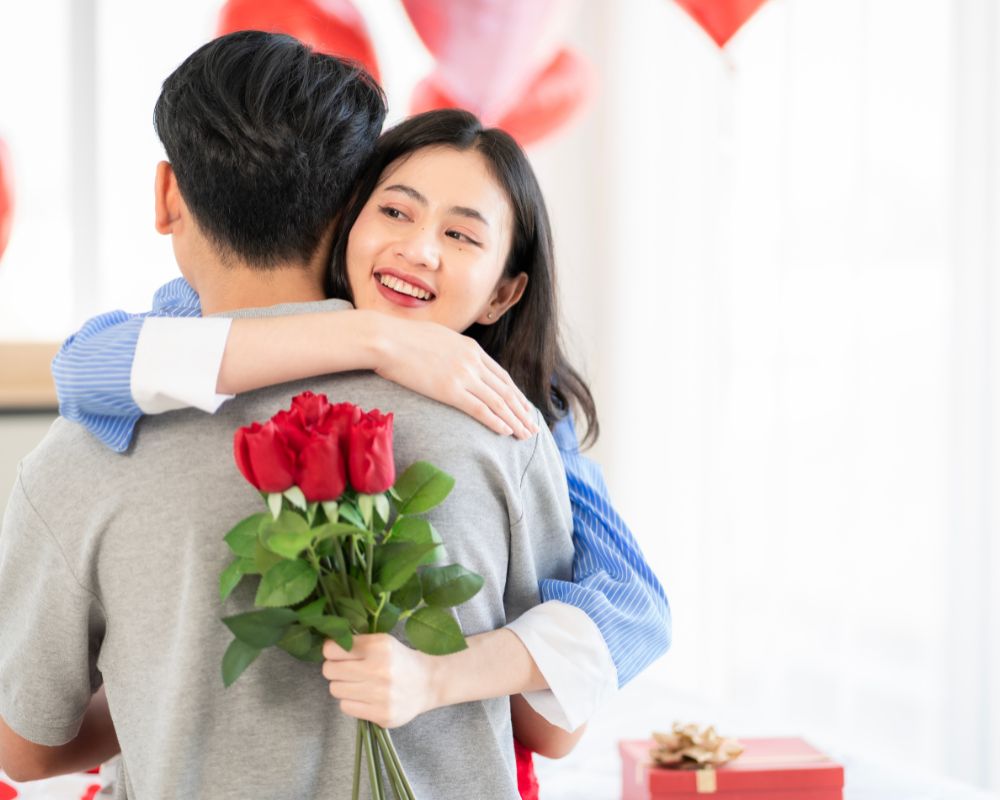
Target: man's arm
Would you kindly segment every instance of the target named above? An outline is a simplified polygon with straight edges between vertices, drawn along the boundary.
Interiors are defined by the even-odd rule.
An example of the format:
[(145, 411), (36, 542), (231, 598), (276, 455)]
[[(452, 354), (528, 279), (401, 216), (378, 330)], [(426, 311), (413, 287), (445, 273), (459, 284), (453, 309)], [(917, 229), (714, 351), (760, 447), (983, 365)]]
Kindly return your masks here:
[(103, 686), (91, 700), (77, 736), (65, 745), (49, 746), (38, 744), (20, 736), (0, 717), (0, 766), (15, 782), (31, 781), (89, 769), (102, 764), (120, 752), (120, 746), (113, 726)]
[(80, 572), (73, 568), (58, 537), (39, 512), (24, 485), (22, 466), (7, 506), (0, 532), (0, 628), (4, 632), (0, 655), (0, 764), (14, 778), (31, 779), (95, 766), (118, 749), (101, 686), (101, 676), (96, 665), (105, 627), (104, 611), (95, 594), (79, 578)]

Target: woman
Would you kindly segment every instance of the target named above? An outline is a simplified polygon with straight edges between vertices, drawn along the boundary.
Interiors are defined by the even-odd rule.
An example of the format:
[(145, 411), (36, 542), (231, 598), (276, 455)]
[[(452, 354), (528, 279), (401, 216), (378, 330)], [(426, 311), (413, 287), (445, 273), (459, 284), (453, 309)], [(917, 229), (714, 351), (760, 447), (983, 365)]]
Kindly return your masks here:
[[(471, 114), (444, 110), (415, 117), (384, 134), (339, 225), (333, 249), (330, 294), (353, 302), (358, 311), (284, 319), (234, 321), (218, 378), (221, 391), (243, 390), (341, 369), (374, 367), (386, 377), (464, 410), (500, 432), (530, 435), (530, 414), (516, 385), (538, 409), (563, 446), (574, 510), (592, 511), (597, 498), (601, 513), (575, 514), (576, 582), (563, 597), (596, 620), (597, 610), (610, 610), (598, 630), (618, 655), (610, 669), (622, 683), (667, 647), (668, 612), (661, 588), (604, 496), (599, 478), (587, 473), (577, 452), (570, 410), (573, 405), (587, 418), (588, 440), (597, 439), (597, 418), (589, 388), (563, 355), (558, 340), (551, 235), (542, 196), (524, 154), (504, 132), (483, 129)], [(102, 333), (69, 341), (54, 365), (62, 397), (76, 412), (89, 410), (86, 396), (63, 397), (67, 386), (78, 386), (79, 350), (101, 346)], [(525, 703), (515, 699), (512, 706), (517, 736), (556, 755), (576, 741), (546, 728)], [(333, 651), (323, 669), (346, 713), (363, 716), (358, 692), (376, 690), (345, 678), (350, 661)], [(353, 336), (377, 333), (372, 352), (389, 357), (363, 364), (350, 344)], [(608, 562), (610, 550), (614, 567), (622, 566), (617, 583), (599, 580), (606, 574), (597, 552)], [(339, 326), (339, 348), (317, 334), (320, 325)], [(530, 756), (518, 755), (529, 784)], [(417, 713), (433, 706), (434, 701), (417, 698)], [(592, 575), (599, 576), (592, 589), (581, 585)]]

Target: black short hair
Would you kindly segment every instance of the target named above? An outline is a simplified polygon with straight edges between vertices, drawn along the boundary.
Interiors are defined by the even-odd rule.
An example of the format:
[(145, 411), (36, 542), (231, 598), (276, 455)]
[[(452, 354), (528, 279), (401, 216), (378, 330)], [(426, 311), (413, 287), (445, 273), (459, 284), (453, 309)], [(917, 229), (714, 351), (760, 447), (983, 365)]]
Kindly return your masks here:
[(233, 255), (262, 270), (288, 260), (307, 262), (313, 257), (327, 227), (346, 201), (357, 174), (372, 151), (386, 114), (385, 94), (374, 79), (357, 63), (313, 51), (293, 37), (256, 31), (243, 31), (216, 38), (193, 53), (165, 81), (154, 111), (154, 127), (165, 148), (182, 196), (200, 227), (224, 256)]

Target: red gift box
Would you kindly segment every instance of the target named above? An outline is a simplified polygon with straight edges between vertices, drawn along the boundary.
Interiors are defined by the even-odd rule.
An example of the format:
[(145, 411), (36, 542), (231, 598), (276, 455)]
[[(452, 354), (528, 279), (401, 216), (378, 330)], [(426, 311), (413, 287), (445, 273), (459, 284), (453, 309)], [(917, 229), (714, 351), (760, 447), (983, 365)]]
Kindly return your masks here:
[(736, 759), (714, 770), (673, 769), (656, 766), (649, 755), (656, 744), (653, 740), (633, 740), (619, 742), (622, 759), (622, 800), (707, 800), (706, 795), (717, 794), (721, 800), (842, 800), (843, 768), (801, 739), (795, 738), (774, 739), (739, 739), (745, 751)]

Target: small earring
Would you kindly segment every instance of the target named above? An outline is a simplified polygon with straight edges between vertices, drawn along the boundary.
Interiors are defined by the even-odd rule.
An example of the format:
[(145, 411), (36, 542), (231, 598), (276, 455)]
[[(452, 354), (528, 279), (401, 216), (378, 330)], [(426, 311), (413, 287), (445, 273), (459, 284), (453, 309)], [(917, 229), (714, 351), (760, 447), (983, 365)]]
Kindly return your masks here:
[(494, 315), (493, 312), (488, 312), (487, 316), (489, 320), (490, 319), (493, 319)]

